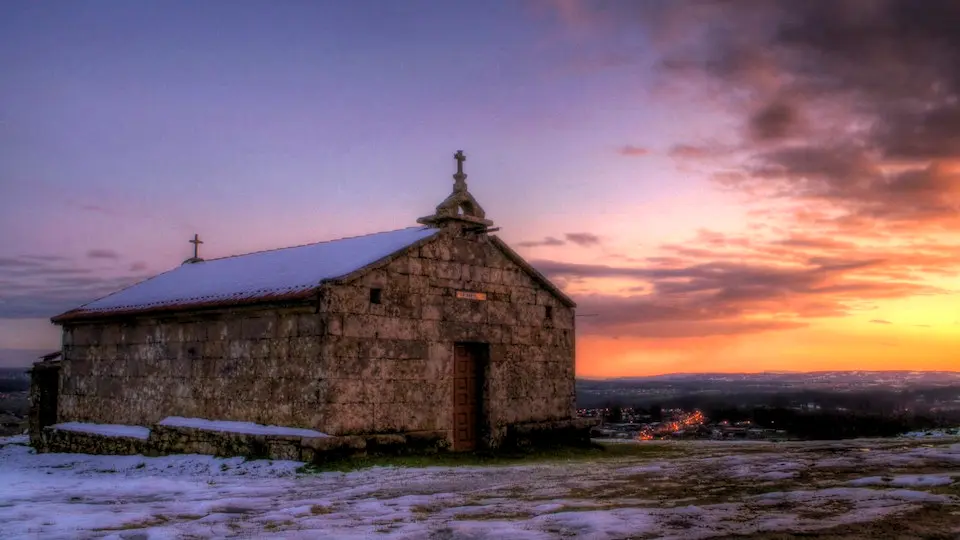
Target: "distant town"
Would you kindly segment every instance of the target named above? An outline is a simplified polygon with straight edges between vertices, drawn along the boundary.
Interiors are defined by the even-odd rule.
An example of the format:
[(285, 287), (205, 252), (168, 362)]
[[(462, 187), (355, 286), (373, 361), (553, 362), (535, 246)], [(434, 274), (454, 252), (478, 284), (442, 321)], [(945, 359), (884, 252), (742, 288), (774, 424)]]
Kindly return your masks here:
[(624, 409), (605, 409), (579, 409), (577, 414), (581, 417), (601, 419), (601, 424), (594, 428), (592, 435), (597, 438), (645, 440), (687, 439), (738, 440), (746, 439), (761, 440), (783, 440), (790, 437), (786, 430), (760, 427), (754, 425), (751, 420), (743, 420), (732, 422), (728, 420), (711, 421), (700, 410), (686, 411), (679, 409), (669, 409), (659, 413), (660, 420), (655, 420), (653, 414), (628, 408)]
[(594, 428), (594, 437), (635, 440), (698, 439), (731, 440), (839, 439), (859, 437), (891, 437), (913, 432), (936, 431), (950, 432), (960, 426), (960, 375), (953, 373), (940, 374), (905, 372), (834, 372), (814, 374), (690, 375), (606, 380), (578, 380), (579, 416), (599, 419), (599, 425)]

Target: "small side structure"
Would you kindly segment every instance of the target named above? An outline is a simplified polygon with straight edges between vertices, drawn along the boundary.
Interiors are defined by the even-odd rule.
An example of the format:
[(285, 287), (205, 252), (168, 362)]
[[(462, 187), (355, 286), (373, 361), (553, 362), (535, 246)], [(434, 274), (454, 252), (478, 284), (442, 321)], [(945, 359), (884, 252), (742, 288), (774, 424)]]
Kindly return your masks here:
[(39, 358), (29, 371), (30, 378), (28, 422), (28, 431), (31, 447), (40, 447), (42, 442), (41, 435), (44, 428), (56, 424), (58, 416), (58, 394), (60, 382), (61, 351), (55, 351)]
[[(58, 369), (34, 366), (34, 386), (50, 389), (48, 374), (56, 373), (56, 419), (45, 417), (31, 423), (31, 442), (40, 450), (90, 451), (79, 439), (111, 436), (61, 428), (65, 424), (137, 426), (150, 430), (147, 438), (123, 443), (147, 453), (190, 451), (219, 454), (257, 452), (234, 441), (221, 444), (225, 431), (162, 425), (170, 417), (314, 430), (325, 437), (297, 437), (296, 450), (269, 450), (265, 453), (304, 456), (305, 450), (337, 451), (395, 447), (465, 451), (551, 443), (588, 443), (591, 422), (575, 418), (575, 303), (492, 233), (492, 223), (466, 187), (462, 152), (458, 152), (453, 193), (416, 227), (358, 237), (218, 259), (200, 259), (194, 237), (194, 255), (177, 268), (53, 318), (63, 329), (63, 347)], [(271, 446), (274, 434), (242, 434), (250, 444)]]

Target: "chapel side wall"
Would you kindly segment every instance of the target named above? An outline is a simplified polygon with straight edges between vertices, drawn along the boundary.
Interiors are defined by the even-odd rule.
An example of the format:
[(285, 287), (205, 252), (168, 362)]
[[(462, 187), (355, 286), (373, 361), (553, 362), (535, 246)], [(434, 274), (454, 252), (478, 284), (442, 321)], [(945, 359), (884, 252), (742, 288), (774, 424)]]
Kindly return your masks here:
[(324, 329), (323, 317), (311, 308), (289, 308), (274, 310), (237, 310), (202, 316), (159, 319), (131, 319), (118, 322), (68, 324), (64, 326), (63, 357), (60, 380), (59, 420), (137, 425), (149, 425), (167, 416), (179, 416), (242, 421), (291, 426), (309, 427), (317, 404), (316, 389), (305, 382), (315, 377), (316, 361)]
[[(358, 433), (372, 429), (361, 417), (372, 417), (374, 432), (445, 431), (449, 438), (452, 427), (452, 369), (453, 343), (460, 341), (477, 341), (490, 343), (490, 356), (487, 370), (484, 408), (491, 438), (498, 439), (508, 424), (567, 419), (574, 417), (574, 309), (565, 306), (485, 238), (462, 238), (445, 231), (436, 239), (397, 258), (380, 269), (370, 271), (350, 284), (331, 287), (325, 296), (330, 327), (335, 329), (321, 355), (321, 362), (339, 367), (340, 388), (350, 388), (351, 401), (329, 412), (348, 422), (329, 433)], [(487, 293), (485, 302), (456, 298), (457, 289)], [(369, 288), (382, 288), (382, 304), (370, 304)], [(546, 320), (546, 306), (553, 307), (552, 319)], [(360, 411), (355, 417), (346, 410)]]

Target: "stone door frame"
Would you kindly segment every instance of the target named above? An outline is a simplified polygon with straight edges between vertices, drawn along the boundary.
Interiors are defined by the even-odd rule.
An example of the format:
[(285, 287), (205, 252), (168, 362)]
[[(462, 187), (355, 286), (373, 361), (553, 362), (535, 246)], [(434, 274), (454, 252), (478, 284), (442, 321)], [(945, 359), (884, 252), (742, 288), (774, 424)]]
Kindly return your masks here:
[(454, 342), (452, 389), (452, 445), (454, 451), (471, 451), (481, 448), (485, 439), (485, 400), (486, 377), (489, 358), (489, 344), (485, 342), (465, 342)]

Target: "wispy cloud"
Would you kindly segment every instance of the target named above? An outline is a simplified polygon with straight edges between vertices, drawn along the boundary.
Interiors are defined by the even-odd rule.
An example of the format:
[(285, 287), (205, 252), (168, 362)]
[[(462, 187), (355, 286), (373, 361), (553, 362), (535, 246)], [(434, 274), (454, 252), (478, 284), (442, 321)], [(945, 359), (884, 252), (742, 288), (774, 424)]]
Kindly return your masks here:
[[(61, 256), (25, 255), (0, 260), (0, 283), (4, 292), (0, 297), (0, 319), (46, 318), (104, 296), (144, 279), (146, 267), (133, 265), (128, 272), (113, 272), (108, 275), (83, 266), (85, 261), (76, 262)], [(101, 253), (100, 256), (90, 257), (86, 259), (114, 259)]]
[(869, 321), (870, 323), (886, 325), (889, 325), (894, 324), (889, 321), (881, 319), (873, 319)]
[(629, 157), (639, 157), (647, 155), (651, 152), (647, 148), (630, 145), (625, 145), (617, 149), (617, 153), (622, 156)]
[(517, 246), (528, 247), (553, 246), (561, 246), (565, 245), (565, 241), (552, 237), (547, 237), (543, 239), (535, 241), (523, 241), (518, 243)]
[(548, 246), (553, 247), (566, 245), (569, 243), (582, 247), (594, 247), (602, 244), (602, 239), (597, 235), (587, 232), (564, 233), (564, 239), (562, 240), (552, 236), (548, 236), (541, 240), (520, 242), (516, 245), (523, 247), (535, 247)]
[(567, 233), (565, 237), (567, 241), (582, 247), (593, 247), (601, 244), (601, 238), (598, 236), (591, 233), (583, 232), (577, 233)]
[(112, 250), (106, 249), (92, 249), (87, 252), (87, 257), (93, 259), (119, 259), (119, 254)]
[[(868, 247), (823, 238), (792, 236), (764, 241), (700, 231), (695, 238), (681, 245), (663, 245), (660, 250), (678, 255), (670, 258), (652, 254), (639, 264), (627, 265), (588, 264), (534, 259), (531, 264), (547, 275), (581, 291), (576, 298), (584, 310), (598, 313), (598, 317), (583, 322), (583, 331), (604, 335), (640, 335), (651, 338), (765, 332), (803, 327), (818, 319), (848, 316), (869, 307), (871, 302), (922, 295), (947, 295), (955, 293), (929, 284), (923, 278), (925, 270), (952, 268), (960, 272), (960, 258), (928, 252), (925, 245), (911, 249)], [(626, 295), (589, 293), (606, 280), (637, 282), (626, 289)], [(874, 324), (890, 323), (876, 318)]]

